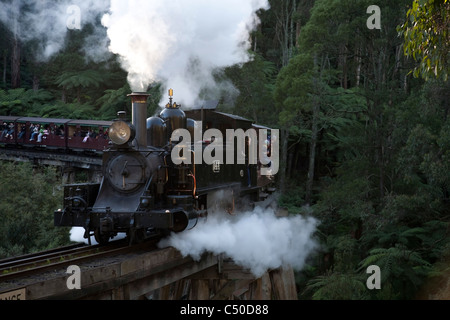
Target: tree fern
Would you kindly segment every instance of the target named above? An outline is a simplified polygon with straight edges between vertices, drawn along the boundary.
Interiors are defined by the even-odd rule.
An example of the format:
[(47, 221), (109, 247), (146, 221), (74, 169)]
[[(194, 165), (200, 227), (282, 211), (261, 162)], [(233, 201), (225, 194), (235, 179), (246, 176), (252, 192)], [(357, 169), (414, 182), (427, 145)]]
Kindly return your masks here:
[(65, 72), (59, 76), (56, 80), (56, 84), (60, 87), (67, 89), (71, 89), (83, 87), (84, 88), (93, 86), (98, 87), (104, 80), (103, 76), (97, 71), (93, 70), (85, 70), (87, 71)]
[[(124, 110), (124, 107), (128, 105), (128, 101), (127, 94), (130, 93), (130, 89), (128, 85), (127, 85), (117, 90), (106, 90), (104, 95), (99, 99), (98, 98), (97, 102), (100, 106), (99, 113), (101, 118), (108, 120), (114, 119), (116, 116), (118, 111)], [(129, 109), (124, 111), (130, 111)]]
[(312, 300), (360, 300), (368, 298), (367, 289), (365, 285), (364, 280), (360, 275), (353, 273), (340, 273), (328, 271), (325, 275), (319, 276), (309, 281), (304, 292), (313, 291)]
[(44, 104), (49, 102), (53, 100), (51, 93), (45, 90), (27, 90), (23, 88), (19, 88), (6, 91), (0, 90), (0, 114), (5, 115), (11, 115), (24, 116), (31, 115), (33, 109)]
[(429, 262), (423, 259), (418, 252), (406, 249), (407, 248), (399, 243), (397, 246), (389, 248), (376, 248), (371, 250), (368, 257), (365, 258), (360, 264), (359, 271), (365, 272), (366, 268), (372, 265), (376, 265), (380, 267), (381, 273), (381, 283), (382, 287), (388, 284), (392, 285), (393, 292), (399, 293), (399, 297), (408, 298), (419, 288), (429, 271), (431, 271), (431, 266)]

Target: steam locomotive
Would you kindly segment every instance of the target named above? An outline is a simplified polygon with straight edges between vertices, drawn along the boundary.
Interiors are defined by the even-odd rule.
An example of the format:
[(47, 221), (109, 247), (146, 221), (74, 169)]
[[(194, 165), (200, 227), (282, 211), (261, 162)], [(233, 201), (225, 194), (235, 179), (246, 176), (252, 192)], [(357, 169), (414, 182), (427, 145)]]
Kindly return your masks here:
[[(213, 208), (232, 214), (238, 207), (260, 201), (272, 191), (273, 176), (260, 174), (265, 165), (261, 164), (260, 155), (269, 155), (271, 148), (265, 150), (252, 159), (255, 154), (250, 146), (263, 137), (266, 148), (271, 137), (271, 129), (255, 125), (245, 118), (216, 111), (217, 103), (205, 103), (201, 107), (185, 111), (173, 101), (173, 89), (169, 93), (169, 102), (158, 116), (147, 118), (146, 112), (148, 95), (144, 93), (133, 93), (129, 95), (132, 101), (132, 122), (127, 121), (126, 112), (119, 112), (118, 119), (114, 120), (108, 130), (110, 145), (103, 153), (102, 183), (73, 184), (64, 186), (64, 207), (54, 212), (54, 226), (79, 226), (85, 229), (84, 237), (91, 243), (91, 235), (99, 244), (105, 244), (119, 233), (126, 233), (131, 243), (139, 242), (149, 237), (156, 237), (193, 228)], [(236, 135), (223, 139), (228, 130), (245, 131), (243, 148), (235, 148), (240, 139)], [(204, 154), (219, 156), (221, 152), (223, 156), (211, 161), (203, 159)], [(224, 156), (233, 160), (231, 164), (224, 164)], [(196, 139), (188, 141), (185, 135)]]

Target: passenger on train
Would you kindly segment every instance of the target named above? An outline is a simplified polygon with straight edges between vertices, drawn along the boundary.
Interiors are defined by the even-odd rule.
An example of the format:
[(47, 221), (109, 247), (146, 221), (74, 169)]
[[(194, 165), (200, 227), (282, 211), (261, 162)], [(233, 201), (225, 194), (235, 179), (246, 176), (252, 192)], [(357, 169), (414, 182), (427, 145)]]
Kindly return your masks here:
[(56, 129), (55, 134), (58, 136), (64, 137), (64, 125), (59, 125), (61, 126), (57, 126)]
[(36, 137), (39, 133), (40, 128), (40, 124), (35, 124), (37, 125), (31, 124), (30, 126), (30, 130), (31, 134), (29, 142), (30, 141), (36, 140), (35, 139)]
[(91, 139), (96, 139), (97, 135), (96, 131), (89, 128), (87, 133), (86, 134), (86, 135), (83, 140), (84, 143), (88, 142), (90, 138)]
[(41, 125), (41, 129), (39, 130), (38, 139), (37, 137), (37, 142), (40, 143), (42, 142), (42, 139), (45, 139), (49, 133), (48, 128), (47, 126), (43, 128)]
[(0, 140), (2, 140), (7, 134), (8, 130), (8, 126), (6, 122), (4, 122), (1, 127), (2, 133), (1, 131)]
[(6, 128), (3, 132), (7, 131), (6, 132), (6, 136), (5, 134), (4, 138), (8, 138), (13, 139), (14, 129), (14, 123), (10, 123), (10, 124), (6, 126)]
[(93, 130), (89, 129), (85, 136), (83, 140), (83, 143), (86, 143), (88, 141), (92, 134), (92, 131)]
[(26, 126), (27, 125), (23, 124), (21, 125), (21, 129), (19, 133), (18, 138), (19, 140), (24, 139), (24, 138), (26, 131)]
[(101, 137), (105, 139), (108, 139), (108, 129), (105, 130), (102, 128), (99, 129), (99, 135), (98, 133), (97, 140), (100, 136)]

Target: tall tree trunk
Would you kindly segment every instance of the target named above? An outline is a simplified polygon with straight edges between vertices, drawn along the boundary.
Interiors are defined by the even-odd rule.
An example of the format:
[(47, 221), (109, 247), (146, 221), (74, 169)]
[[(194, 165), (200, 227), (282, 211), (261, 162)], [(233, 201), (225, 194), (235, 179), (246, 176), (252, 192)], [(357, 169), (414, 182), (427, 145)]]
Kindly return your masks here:
[(356, 51), (355, 59), (356, 65), (356, 85), (354, 86), (359, 87), (360, 85), (361, 76), (362, 58), (362, 50), (359, 46)]
[[(18, 17), (14, 17), (14, 24), (13, 33), (14, 35), (12, 48), (11, 67), (11, 84), (12, 88), (19, 88), (21, 85), (20, 71), (21, 57), (21, 46), (19, 36), (19, 30), (20, 26), (17, 20)], [(18, 11), (16, 14), (19, 15)]]
[(384, 179), (385, 173), (385, 144), (383, 131), (383, 115), (382, 111), (379, 111), (379, 115), (377, 117), (377, 128), (376, 132), (377, 132), (378, 145), (377, 152), (378, 150), (379, 170), (379, 185), (380, 199), (381, 201), (384, 197), (384, 187), (385, 183)]
[(292, 55), (292, 51), (294, 43), (294, 38), (293, 29), (294, 25), (293, 16), (294, 10), (296, 10), (296, 5), (295, 0), (281, 0), (279, 3), (280, 7), (275, 10), (275, 14), (277, 19), (276, 26), (276, 35), (279, 42), (282, 54), (281, 63), (282, 61), (282, 66), (286, 66), (289, 62)]
[(7, 50), (4, 50), (3, 65), (3, 74), (2, 81), (4, 86), (6, 87), (6, 82), (7, 66)]
[(348, 60), (347, 62), (348, 56), (348, 50), (347, 43), (341, 43), (339, 46), (339, 52), (338, 65), (342, 72), (340, 79), (341, 87), (345, 89), (348, 89)]
[[(315, 175), (315, 162), (317, 143), (319, 131), (319, 126), (318, 124), (319, 120), (320, 106), (319, 102), (316, 97), (312, 99), (314, 99), (313, 106), (313, 112), (312, 123), (311, 136), (309, 158), (309, 163), (307, 181), (306, 187), (305, 202), (309, 206), (311, 203), (312, 195), (314, 179)], [(316, 83), (316, 79), (313, 81)]]
[(282, 143), (281, 148), (281, 159), (279, 175), (280, 179), (279, 181), (280, 185), (280, 190), (281, 194), (284, 194), (286, 190), (286, 181), (287, 159), (288, 149), (289, 133), (289, 129), (282, 129), (281, 132)]
[(21, 63), (21, 49), (19, 40), (15, 37), (14, 39), (12, 52), (11, 71), (11, 86), (14, 90), (14, 88), (19, 88), (21, 85), (20, 69)]
[(40, 82), (39, 77), (36, 75), (34, 75), (33, 78), (33, 83), (32, 85), (33, 91), (37, 91), (39, 90)]
[[(320, 131), (319, 126), (320, 111), (321, 97), (322, 91), (319, 82), (321, 78), (322, 70), (313, 77), (313, 86), (312, 109), (311, 141), (310, 144), (309, 163), (307, 181), (306, 186), (305, 201), (306, 205), (311, 205), (312, 199), (313, 188), (315, 173), (315, 163), (316, 151), (318, 139), (319, 131)], [(318, 68), (318, 60), (317, 56), (314, 56), (314, 64), (316, 71)]]
[(287, 168), (287, 172), (286, 174), (288, 179), (290, 179), (292, 176), (293, 163), (294, 157), (294, 152), (290, 152), (288, 153)]

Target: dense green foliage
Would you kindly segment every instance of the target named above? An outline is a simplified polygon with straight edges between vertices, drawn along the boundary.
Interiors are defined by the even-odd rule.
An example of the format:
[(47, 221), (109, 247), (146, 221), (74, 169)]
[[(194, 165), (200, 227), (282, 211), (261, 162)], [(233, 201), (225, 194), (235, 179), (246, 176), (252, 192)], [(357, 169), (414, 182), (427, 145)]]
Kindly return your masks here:
[(0, 163), (0, 220), (0, 258), (57, 247), (69, 243), (69, 230), (65, 228), (53, 228), (53, 211), (61, 207), (62, 192), (61, 185), (61, 179), (57, 171), (51, 168), (33, 168), (31, 164), (23, 163)]
[(450, 0), (414, 0), (412, 6), (407, 13), (407, 18), (405, 22), (399, 29), (404, 35), (406, 42), (404, 50), (407, 55), (421, 62), (419, 66), (415, 68), (414, 74), (416, 77), (420, 75), (426, 79), (437, 77), (448, 80), (448, 71), (450, 60), (448, 49), (450, 45), (450, 15), (448, 14), (450, 10)]
[[(296, 182), (295, 193), (285, 193), (281, 202), (292, 210), (310, 212), (321, 221), (319, 236), (323, 245), (322, 251), (300, 281), (304, 287), (301, 297), (316, 299), (403, 299), (414, 298), (429, 275), (434, 274), (433, 263), (448, 255), (448, 229), (450, 217), (449, 99), (450, 83), (440, 80), (419, 82), (409, 77), (409, 71), (415, 68), (414, 62), (403, 57), (403, 39), (397, 36), (398, 24), (403, 20), (408, 1), (396, 2), (381, 1), (382, 15), (382, 30), (370, 30), (364, 27), (366, 16), (360, 14), (370, 5), (370, 1), (318, 0), (311, 11), (311, 15), (299, 38), (298, 53), (279, 74), (274, 93), (275, 102), (279, 112), (279, 124), (284, 126), (289, 134), (287, 165), (288, 178), (300, 178), (303, 182), (300, 188)], [(369, 291), (365, 285), (368, 275), (364, 273), (369, 265), (378, 265), (381, 269), (381, 290)], [(437, 53), (448, 52), (448, 44), (440, 43)], [(306, 203), (312, 207), (301, 207)]]
[[(450, 92), (448, 56), (448, 0), (380, 0), (377, 4), (381, 10), (381, 30), (366, 28), (367, 8), (374, 3), (369, 0), (271, 0), (271, 10), (260, 12), (261, 26), (252, 35), (254, 59), (244, 65), (227, 68), (220, 76), (227, 76), (240, 92), (232, 112), (281, 130), (281, 169), (278, 182), (282, 193), (279, 203), (293, 214), (310, 214), (320, 220), (317, 236), (322, 248), (311, 258), (307, 267), (297, 274), (299, 297), (303, 299), (408, 299), (417, 297), (427, 279), (449, 274), (450, 170)], [(10, 81), (11, 43), (8, 37), (0, 39), (0, 62), (4, 76), (0, 86), (0, 113), (51, 117), (111, 119), (125, 106), (130, 112), (127, 94), (130, 90), (116, 57), (112, 56), (107, 63), (95, 63), (84, 60), (81, 41), (90, 31), (69, 31), (66, 48), (45, 63), (33, 61), (33, 46), (24, 44), (21, 69), (21, 86), (14, 89)], [(1, 165), (1, 255), (16, 254), (65, 242), (67, 235), (51, 228), (51, 212), (58, 207), (60, 199), (54, 172), (18, 165)], [(381, 290), (368, 290), (366, 268), (377, 264), (381, 269)], [(156, 109), (161, 93), (158, 86), (152, 89), (151, 113)], [(5, 27), (0, 25), (0, 33), (8, 33)], [(30, 182), (31, 171), (35, 179)]]

